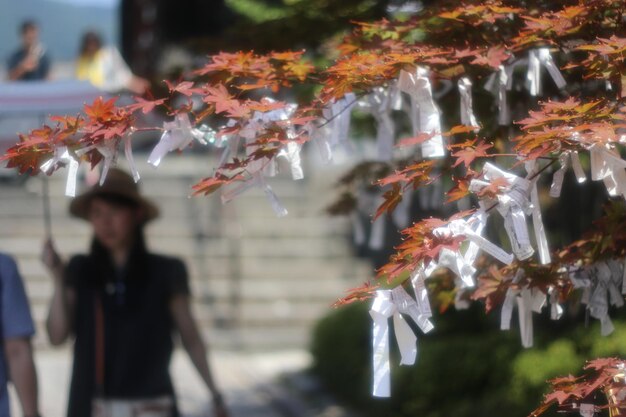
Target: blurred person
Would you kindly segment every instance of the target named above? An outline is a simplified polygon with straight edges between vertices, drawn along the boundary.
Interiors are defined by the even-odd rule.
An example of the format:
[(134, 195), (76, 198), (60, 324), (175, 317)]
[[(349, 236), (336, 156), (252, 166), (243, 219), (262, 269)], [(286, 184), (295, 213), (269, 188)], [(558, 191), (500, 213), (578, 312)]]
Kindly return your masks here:
[(149, 253), (144, 240), (144, 226), (158, 216), (158, 208), (140, 194), (137, 186), (130, 175), (118, 169), (111, 169), (103, 185), (96, 185), (72, 201), (69, 208), (70, 214), (90, 222), (94, 235), (89, 254), (73, 256), (65, 266), (49, 239), (45, 244), (42, 258), (54, 277), (54, 290), (46, 325), (51, 344), (58, 345), (74, 335), (74, 360), (68, 407), (68, 417), (143, 417), (170, 417), (179, 416), (169, 369), (173, 348), (172, 331), (177, 328), (184, 347), (211, 394), (216, 417), (226, 417), (228, 413), (210, 370), (206, 349), (190, 310), (190, 293), (185, 265), (180, 259)]
[(107, 92), (113, 93), (126, 90), (136, 94), (143, 94), (149, 87), (149, 82), (145, 79), (134, 75), (131, 71), (118, 50), (112, 46), (103, 46), (100, 36), (96, 32), (89, 31), (84, 34), (81, 41), (79, 55), (76, 66), (76, 77), (80, 80), (88, 80), (95, 86)]
[(7, 64), (8, 70), (8, 76), (10, 80), (30, 81), (48, 79), (50, 70), (50, 60), (45, 48), (39, 41), (39, 29), (36, 23), (31, 20), (26, 20), (20, 25), (21, 48), (14, 52), (10, 57)]
[(7, 386), (8, 379), (12, 382), (16, 390), (21, 405), (23, 417), (38, 417), (38, 394), (36, 373), (31, 342), (31, 338), (34, 334), (35, 330), (22, 280), (15, 262), (10, 256), (0, 253), (0, 321), (2, 350), (0, 352), (0, 416), (10, 416)]

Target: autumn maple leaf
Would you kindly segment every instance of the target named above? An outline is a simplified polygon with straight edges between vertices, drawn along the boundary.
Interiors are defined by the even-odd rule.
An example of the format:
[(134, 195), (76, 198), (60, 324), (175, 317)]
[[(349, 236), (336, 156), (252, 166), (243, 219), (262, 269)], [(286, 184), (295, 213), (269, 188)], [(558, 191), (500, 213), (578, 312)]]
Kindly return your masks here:
[(213, 177), (206, 178), (202, 180), (196, 184), (192, 186), (193, 191), (193, 195), (197, 195), (202, 194), (207, 195), (212, 193), (224, 186), (236, 181), (239, 181), (245, 178), (241, 175), (228, 176), (220, 173), (216, 173)]
[(510, 280), (505, 277), (498, 268), (492, 265), (489, 269), (487, 273), (479, 277), (477, 287), (471, 297), (474, 300), (485, 300), (485, 309), (488, 314), (495, 306), (501, 305), (509, 285)]
[(379, 284), (364, 283), (362, 286), (353, 288), (348, 291), (348, 295), (336, 301), (333, 305), (333, 307), (338, 307), (356, 302), (361, 302), (374, 297), (375, 293), (379, 288)]
[(488, 49), (486, 55), (478, 55), (469, 63), (476, 65), (482, 66), (486, 66), (494, 69), (498, 69), (501, 64), (510, 58), (510, 53), (502, 46), (496, 46)]
[(147, 100), (141, 97), (138, 96), (134, 97), (135, 103), (125, 107), (131, 112), (135, 112), (133, 111), (141, 110), (143, 114), (147, 114), (153, 111), (155, 107), (161, 105), (165, 102), (164, 98), (153, 100)]
[(448, 198), (447, 197), (446, 203), (450, 203), (462, 199), (470, 194), (469, 188), (469, 184), (471, 180), (466, 177), (457, 179), (453, 178), (454, 183), (455, 181), (455, 186), (448, 190), (446, 194)]
[(168, 80), (164, 80), (164, 82), (167, 86), (171, 93), (177, 92), (188, 97), (190, 97), (195, 94), (199, 94), (202, 93), (202, 89), (198, 88), (193, 88), (195, 82), (189, 81), (183, 81), (179, 83), (175, 84)]
[(476, 140), (466, 142), (465, 146), (460, 150), (451, 155), (456, 158), (456, 162), (454, 163), (453, 168), (463, 163), (465, 168), (469, 168), (471, 164), (476, 158), (483, 157), (488, 157), (487, 150), (491, 149), (494, 146), (492, 144), (488, 144), (483, 141), (481, 141), (475, 146)]
[(117, 97), (114, 97), (106, 101), (100, 96), (94, 100), (93, 104), (84, 106), (85, 113), (92, 119), (107, 119), (114, 114), (115, 104)]
[(392, 212), (400, 202), (402, 199), (402, 189), (399, 183), (394, 183), (391, 189), (386, 191), (382, 196), (384, 200), (382, 204), (378, 208), (375, 213), (373, 217), (373, 222), (379, 217), (386, 212)]
[(232, 112), (236, 109), (241, 108), (239, 101), (233, 98), (233, 97), (228, 91), (225, 86), (221, 84), (218, 84), (214, 86), (208, 86), (206, 90), (208, 94), (204, 96), (203, 100), (208, 103), (212, 103), (215, 105), (216, 113)]

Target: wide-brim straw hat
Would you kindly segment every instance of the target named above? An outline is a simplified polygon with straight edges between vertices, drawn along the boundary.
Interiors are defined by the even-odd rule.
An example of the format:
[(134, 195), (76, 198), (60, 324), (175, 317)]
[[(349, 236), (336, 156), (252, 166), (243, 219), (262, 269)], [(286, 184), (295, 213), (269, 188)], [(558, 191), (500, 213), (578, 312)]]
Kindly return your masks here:
[(124, 171), (116, 168), (110, 168), (103, 185), (97, 184), (72, 200), (69, 206), (69, 211), (73, 216), (88, 220), (89, 210), (91, 200), (95, 197), (107, 195), (115, 195), (123, 197), (135, 203), (144, 213), (144, 223), (151, 221), (159, 216), (159, 210), (156, 205), (141, 195), (138, 186), (130, 175)]

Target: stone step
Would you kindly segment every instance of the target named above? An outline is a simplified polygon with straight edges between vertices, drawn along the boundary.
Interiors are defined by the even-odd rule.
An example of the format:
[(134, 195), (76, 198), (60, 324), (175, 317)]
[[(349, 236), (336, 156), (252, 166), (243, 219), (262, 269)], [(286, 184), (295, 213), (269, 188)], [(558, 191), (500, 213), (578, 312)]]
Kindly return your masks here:
[[(296, 325), (257, 328), (257, 327), (218, 328), (214, 327), (202, 327), (201, 332), (205, 341), (211, 350), (266, 351), (281, 348), (306, 348), (310, 344), (312, 328), (308, 326)], [(49, 343), (44, 323), (37, 323), (35, 336), (33, 341), (36, 351), (55, 349)], [(68, 341), (67, 344), (71, 345), (72, 341)]]
[[(191, 184), (211, 172), (216, 157), (209, 155), (169, 155), (156, 170), (144, 164), (147, 156), (137, 153), (137, 159), (142, 178), (140, 186), (162, 208), (162, 216), (147, 227), (146, 234), (151, 251), (181, 257), (187, 265), (194, 299), (192, 306), (202, 331), (208, 335), (215, 347), (261, 349), (278, 347), (303, 347), (308, 343), (310, 330), (316, 320), (330, 310), (331, 304), (349, 289), (367, 280), (373, 273), (368, 264), (354, 259), (349, 241), (350, 222), (345, 218), (327, 218), (323, 209), (333, 198), (332, 185), (334, 177), (313, 172), (303, 181), (293, 182), (287, 174), (268, 180), (290, 215), (277, 219), (265, 194), (260, 189), (250, 189), (230, 203), (222, 206), (219, 195), (189, 198)], [(43, 328), (53, 283), (38, 259), (44, 233), (43, 226), (42, 179), (30, 178), (23, 187), (0, 184), (0, 248), (16, 256), (26, 285), (39, 331), (36, 342), (39, 347), (48, 345)], [(91, 232), (88, 223), (68, 217), (67, 209), (70, 199), (64, 196), (65, 174), (61, 171), (48, 179), (53, 232), (58, 249), (65, 256), (86, 251), (89, 246)]]
[[(280, 218), (267, 218), (262, 221), (239, 221), (235, 219), (226, 221), (216, 221), (205, 229), (192, 228), (188, 217), (168, 218), (158, 219), (148, 225), (146, 231), (149, 237), (175, 236), (193, 238), (199, 235), (206, 241), (226, 237), (230, 235), (243, 238), (254, 237), (315, 237), (344, 236), (348, 234), (349, 226), (347, 219), (340, 217), (311, 216), (302, 217), (288, 216)], [(0, 215), (0, 226), (2, 230), (2, 235), (43, 236), (43, 219), (29, 216), (17, 217), (11, 217)], [(65, 216), (54, 219), (53, 228), (55, 235), (74, 236), (90, 235), (91, 229), (87, 222)], [(211, 220), (205, 220), (206, 224)]]
[[(208, 282), (191, 282), (192, 292), (197, 303), (202, 304), (204, 299), (228, 300), (235, 293), (237, 298), (246, 302), (271, 303), (276, 300), (288, 299), (303, 303), (309, 302), (314, 303), (337, 299), (350, 288), (361, 282), (356, 279), (343, 279), (335, 277), (321, 277), (316, 280), (307, 280), (300, 278), (289, 280), (274, 279), (256, 280), (244, 280), (238, 281), (225, 279), (215, 280)], [(52, 295), (53, 289), (52, 278), (37, 280), (25, 279), (26, 292), (32, 304), (43, 303), (48, 303)]]
[[(234, 247), (224, 240), (216, 241), (207, 247), (206, 257), (217, 256), (224, 257), (228, 256), (272, 258), (284, 259), (303, 258), (315, 258), (325, 259), (350, 256), (351, 250), (343, 239), (309, 238), (291, 237), (287, 238), (252, 238), (240, 239)], [(38, 254), (42, 246), (42, 238), (30, 236), (0, 236), (0, 248), (16, 256)], [(177, 236), (158, 239), (151, 239), (149, 245), (154, 252), (175, 255), (184, 255), (196, 253), (196, 246), (190, 238)], [(54, 239), (60, 253), (67, 254), (84, 252), (89, 246), (90, 236), (75, 236), (69, 237), (59, 236)], [(238, 252), (233, 254), (233, 248)]]

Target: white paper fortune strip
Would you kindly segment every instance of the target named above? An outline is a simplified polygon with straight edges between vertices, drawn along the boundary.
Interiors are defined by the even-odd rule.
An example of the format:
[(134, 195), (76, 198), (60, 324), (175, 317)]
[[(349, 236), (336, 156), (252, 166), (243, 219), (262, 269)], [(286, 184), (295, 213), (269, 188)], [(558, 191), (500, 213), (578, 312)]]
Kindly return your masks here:
[(388, 318), (393, 317), (396, 340), (400, 349), (402, 366), (414, 364), (417, 357), (416, 336), (401, 314), (409, 315), (425, 333), (430, 331), (433, 327), (428, 318), (421, 314), (416, 302), (401, 286), (390, 290), (378, 290), (370, 311), (373, 322), (373, 336), (372, 340), (373, 354), (373, 395), (379, 397), (390, 397), (390, 391), (389, 333)]
[(484, 88), (496, 96), (498, 108), (498, 124), (502, 126), (506, 126), (510, 124), (511, 120), (510, 111), (507, 99), (507, 91), (510, 87), (509, 79), (512, 80), (506, 68), (501, 64), (497, 73), (493, 73), (488, 79), (484, 86)]
[(317, 131), (313, 137), (318, 144), (323, 161), (327, 163), (332, 160), (334, 150), (340, 145), (349, 150), (351, 149), (348, 137), (351, 121), (351, 113), (353, 108), (357, 102), (356, 95), (352, 93), (348, 93), (342, 98), (335, 101), (323, 110), (323, 115), (327, 122), (326, 129)]
[(551, 263), (551, 257), (541, 213), (537, 187), (537, 183), (539, 179), (536, 160), (530, 160), (525, 163), (525, 167), (528, 173), (528, 177), (533, 179), (531, 180), (530, 197), (530, 208), (532, 216), (535, 236), (539, 253), (540, 262), (545, 265)]
[(548, 71), (550, 75), (559, 89), (565, 88), (566, 82), (554, 61), (550, 52), (549, 48), (540, 48), (538, 49), (530, 50), (528, 57), (528, 66), (527, 79), (529, 83), (529, 91), (532, 96), (536, 96), (541, 95), (542, 91), (541, 74), (541, 66), (543, 65)]
[(277, 217), (285, 217), (288, 213), (287, 209), (283, 206), (273, 190), (263, 177), (260, 172), (253, 175), (253, 178), (242, 183), (235, 187), (223, 192), (221, 196), (221, 200), (223, 204), (227, 203), (253, 187), (258, 187), (265, 193)]
[(525, 179), (504, 171), (490, 163), (486, 163), (483, 168), (483, 175), (486, 181), (476, 180), (472, 180), (470, 184), (470, 191), (475, 192), (479, 191), (492, 181), (498, 178), (505, 178), (508, 184), (504, 192), (497, 195), (497, 204), (496, 208), (503, 218), (505, 229), (510, 240), (513, 252), (519, 260), (527, 259), (535, 252), (530, 243), (526, 221), (525, 212), (531, 212), (532, 208), (529, 195), (530, 191), (531, 182)]
[(576, 270), (570, 274), (570, 279), (576, 288), (584, 288), (583, 296), (581, 302), (587, 306), (590, 316), (599, 320), (601, 324), (601, 335), (606, 336), (613, 332), (614, 327), (608, 313), (609, 305), (620, 307), (624, 305), (624, 299), (620, 291), (622, 285), (623, 287), (623, 261), (611, 260), (597, 262), (592, 265)]
[(602, 180), (611, 196), (621, 195), (626, 199), (626, 163), (615, 150), (611, 148), (609, 144), (604, 145), (595, 143), (589, 148), (591, 165), (591, 176), (594, 181)]
[(472, 89), (472, 84), (468, 77), (461, 77), (458, 81), (458, 88), (460, 95), (460, 108), (461, 124), (468, 126), (475, 126), (478, 131), (479, 126), (475, 116), (473, 108)]
[[(521, 342), (523, 347), (528, 348), (533, 346), (533, 328), (532, 313), (535, 312), (539, 313), (545, 304), (546, 300), (546, 294), (535, 288), (531, 289), (526, 287), (520, 289), (509, 287), (507, 291), (501, 312), (501, 322), (500, 326), (501, 330), (510, 330), (513, 307), (517, 306)], [(523, 276), (523, 270), (519, 269), (512, 281), (513, 284), (518, 284)]]
[(147, 162), (157, 168), (161, 162), (163, 157), (168, 153), (175, 150), (181, 150), (188, 146), (194, 138), (192, 131), (192, 126), (188, 114), (184, 113), (180, 113), (175, 116), (174, 122), (163, 122), (163, 133), (159, 141), (151, 153)]
[(44, 163), (40, 167), (41, 171), (48, 175), (52, 173), (54, 169), (67, 165), (68, 168), (66, 180), (65, 195), (71, 197), (75, 197), (76, 193), (76, 180), (79, 164), (79, 163), (69, 152), (66, 146), (58, 146), (54, 149), (54, 153), (52, 158)]
[(412, 73), (402, 70), (399, 75), (397, 86), (401, 91), (406, 93), (410, 96), (411, 104), (411, 111), (409, 115), (412, 123), (413, 133), (416, 136), (421, 133), (433, 134), (433, 137), (422, 144), (422, 156), (426, 158), (436, 158), (445, 156), (445, 150), (441, 133), (441, 128), (440, 113), (434, 101), (427, 68), (417, 67), (416, 72)]
[(391, 117), (393, 93), (390, 89), (380, 87), (374, 89), (367, 97), (367, 101), (359, 106), (372, 114), (376, 122), (377, 128), (377, 156), (379, 161), (389, 161), (393, 159), (393, 154), (395, 134), (395, 125)]
[(134, 181), (137, 182), (140, 180), (140, 175), (138, 171), (134, 160), (132, 148), (131, 136), (130, 134), (125, 136), (123, 140), (124, 142), (124, 146), (125, 156), (130, 168)]

